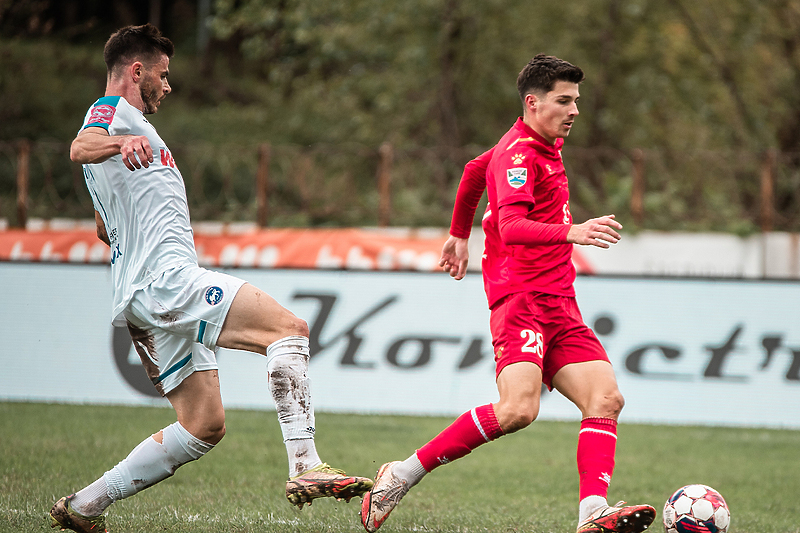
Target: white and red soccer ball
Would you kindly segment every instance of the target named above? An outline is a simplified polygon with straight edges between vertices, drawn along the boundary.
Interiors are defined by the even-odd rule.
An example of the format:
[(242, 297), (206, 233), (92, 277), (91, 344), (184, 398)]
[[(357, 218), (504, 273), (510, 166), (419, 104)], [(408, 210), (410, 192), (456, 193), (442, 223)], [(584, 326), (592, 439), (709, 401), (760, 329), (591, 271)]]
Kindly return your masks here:
[(663, 513), (663, 522), (667, 533), (726, 533), (730, 523), (730, 513), (727, 505), (721, 494), (712, 488), (701, 484), (694, 484), (685, 486), (677, 490), (666, 502)]

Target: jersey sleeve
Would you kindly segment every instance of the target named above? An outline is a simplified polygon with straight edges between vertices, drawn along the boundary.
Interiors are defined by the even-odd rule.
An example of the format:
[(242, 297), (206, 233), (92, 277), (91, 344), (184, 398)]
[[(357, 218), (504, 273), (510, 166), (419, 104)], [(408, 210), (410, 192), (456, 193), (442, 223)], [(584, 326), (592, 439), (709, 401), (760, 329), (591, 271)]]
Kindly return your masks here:
[(491, 169), (494, 173), (494, 181), (497, 195), (496, 208), (516, 203), (525, 203), (534, 204), (533, 190), (537, 172), (534, 162), (534, 152), (521, 146), (518, 150), (512, 149), (496, 155)]
[(90, 127), (100, 127), (106, 130), (109, 134), (113, 134), (111, 128), (112, 122), (118, 124), (121, 120), (122, 113), (119, 108), (120, 96), (107, 96), (99, 99), (93, 104), (86, 116), (82, 129)]
[(451, 235), (458, 238), (469, 238), (476, 210), (486, 186), (486, 171), (492, 158), (494, 147), (466, 164), (459, 184), (452, 216), (450, 231)]
[(502, 206), (499, 210), (499, 227), (501, 238), (506, 245), (543, 245), (568, 244), (567, 238), (571, 225), (559, 224), (551, 224), (534, 221), (528, 218), (529, 211), (525, 204), (516, 203)]

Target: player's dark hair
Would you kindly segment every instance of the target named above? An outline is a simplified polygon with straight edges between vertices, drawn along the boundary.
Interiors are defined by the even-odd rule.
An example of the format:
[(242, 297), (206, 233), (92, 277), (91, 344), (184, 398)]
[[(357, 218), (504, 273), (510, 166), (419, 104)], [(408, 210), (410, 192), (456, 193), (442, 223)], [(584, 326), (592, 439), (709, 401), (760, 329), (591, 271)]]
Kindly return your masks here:
[(581, 83), (584, 79), (584, 73), (580, 68), (556, 57), (543, 54), (538, 54), (525, 66), (519, 74), (517, 81), (518, 92), (523, 103), (526, 95), (533, 92), (538, 93), (546, 93), (552, 90), (557, 81), (566, 81), (574, 83)]
[(157, 60), (161, 52), (171, 58), (174, 53), (174, 45), (167, 37), (163, 36), (160, 30), (150, 23), (138, 26), (129, 26), (122, 28), (111, 35), (105, 45), (104, 52), (104, 58), (109, 74), (119, 65), (131, 63), (138, 60), (144, 63), (151, 63)]

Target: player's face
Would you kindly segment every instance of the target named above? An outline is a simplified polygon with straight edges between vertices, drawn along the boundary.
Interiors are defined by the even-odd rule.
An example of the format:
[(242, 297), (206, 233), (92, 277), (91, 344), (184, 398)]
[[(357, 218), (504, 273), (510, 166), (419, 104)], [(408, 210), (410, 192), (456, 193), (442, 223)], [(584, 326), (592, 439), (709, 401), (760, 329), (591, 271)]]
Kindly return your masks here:
[(140, 90), (145, 114), (151, 114), (156, 113), (161, 102), (167, 94), (171, 93), (171, 88), (168, 82), (169, 68), (169, 58), (166, 54), (162, 54), (157, 62), (145, 67), (140, 85)]
[(554, 84), (553, 90), (543, 95), (536, 97), (532, 110), (530, 105), (527, 109), (530, 121), (529, 125), (549, 142), (554, 143), (557, 138), (563, 138), (569, 135), (575, 118), (579, 113), (577, 105), (579, 98), (579, 87), (576, 83), (560, 80)]

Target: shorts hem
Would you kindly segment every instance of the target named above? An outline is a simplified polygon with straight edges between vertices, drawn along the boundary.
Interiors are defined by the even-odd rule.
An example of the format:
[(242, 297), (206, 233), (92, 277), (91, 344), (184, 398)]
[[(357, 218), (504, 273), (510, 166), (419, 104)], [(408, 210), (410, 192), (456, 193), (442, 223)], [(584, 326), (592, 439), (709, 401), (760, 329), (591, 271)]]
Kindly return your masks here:
[(190, 363), (174, 374), (160, 382), (162, 395), (166, 396), (170, 392), (177, 388), (182, 382), (192, 374), (199, 371), (214, 370), (218, 369), (218, 365), (216, 363), (206, 362), (207, 363), (198, 364)]

